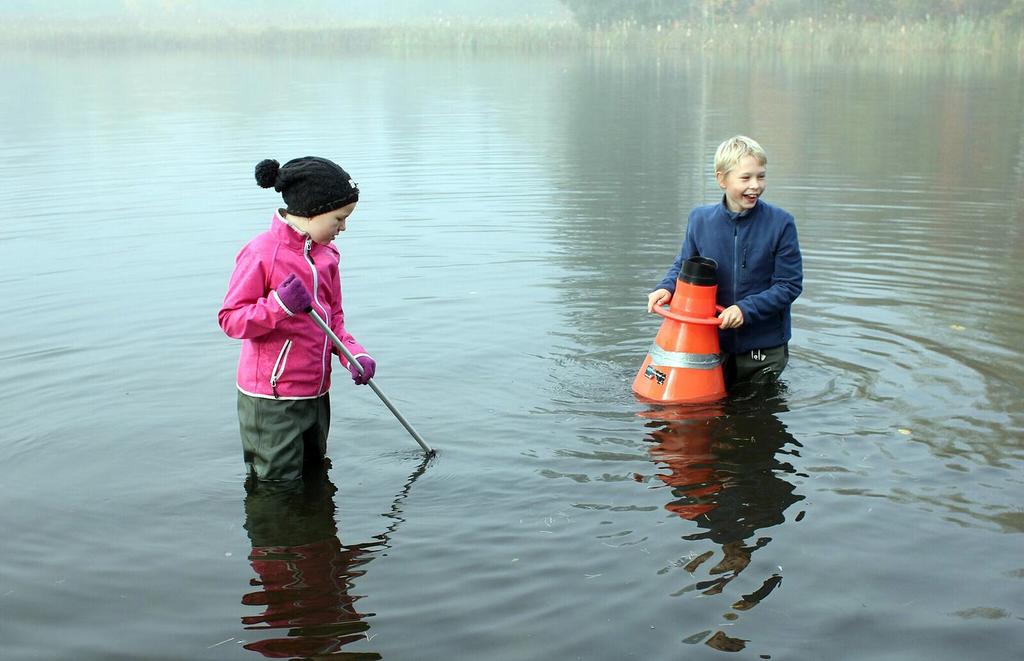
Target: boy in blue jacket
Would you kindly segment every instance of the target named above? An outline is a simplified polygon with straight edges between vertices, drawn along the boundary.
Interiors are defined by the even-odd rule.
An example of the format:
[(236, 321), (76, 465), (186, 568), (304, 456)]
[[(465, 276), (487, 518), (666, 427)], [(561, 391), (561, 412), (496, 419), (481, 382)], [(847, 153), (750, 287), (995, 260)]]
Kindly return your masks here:
[(715, 154), (715, 175), (725, 195), (719, 203), (697, 207), (690, 212), (681, 251), (656, 289), (648, 295), (648, 311), (670, 302), (683, 261), (698, 255), (718, 262), (717, 303), (723, 307), (719, 335), (723, 356), (723, 368), (727, 388), (737, 382), (768, 382), (778, 377), (788, 363), (788, 343), (791, 337), (791, 305), (802, 291), (802, 262), (794, 219), (791, 214), (760, 199), (766, 188), (766, 153), (756, 141), (746, 136), (735, 136), (721, 143)]

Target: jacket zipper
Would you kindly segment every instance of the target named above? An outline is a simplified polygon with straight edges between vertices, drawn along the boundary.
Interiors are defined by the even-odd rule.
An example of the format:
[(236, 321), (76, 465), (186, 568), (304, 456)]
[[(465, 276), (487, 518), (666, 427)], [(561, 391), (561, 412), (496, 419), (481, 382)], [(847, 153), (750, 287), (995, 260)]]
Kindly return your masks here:
[(270, 379), (270, 383), (275, 399), (279, 399), (279, 394), (277, 390), (277, 384), (279, 379), (283, 374), (286, 364), (288, 354), (292, 345), (292, 340), (288, 339), (285, 342), (276, 360), (271, 373)]
[[(318, 286), (318, 276), (315, 263), (310, 253), (313, 242), (311, 238), (307, 236), (304, 246), (304, 256), (311, 269), (313, 286), (312, 295), (313, 302), (320, 308), (323, 319), (325, 323), (330, 324), (330, 314), (317, 298)], [(321, 357), (321, 376), (317, 391), (318, 395), (322, 392), (326, 371), (324, 365), (325, 359), (329, 359), (329, 339), (325, 334)]]
[[(735, 305), (738, 300), (739, 280), (738, 238), (738, 230), (739, 222), (733, 219), (734, 233), (733, 286), (734, 292), (732, 299), (732, 305)], [(734, 336), (738, 335), (739, 329), (731, 329)]]
[(734, 293), (732, 299), (734, 305), (738, 297), (739, 270), (738, 247), (738, 223), (734, 220), (734, 258), (733, 263), (734, 267), (733, 282)]

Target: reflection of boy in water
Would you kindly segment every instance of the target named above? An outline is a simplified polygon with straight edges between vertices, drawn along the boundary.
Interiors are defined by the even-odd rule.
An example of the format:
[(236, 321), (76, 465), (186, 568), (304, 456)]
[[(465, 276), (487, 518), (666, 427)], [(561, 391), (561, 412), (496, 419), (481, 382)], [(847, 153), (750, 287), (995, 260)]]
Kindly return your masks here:
[[(760, 529), (775, 526), (786, 521), (783, 512), (793, 503), (804, 498), (794, 493), (794, 485), (780, 478), (778, 474), (796, 472), (792, 466), (777, 459), (776, 454), (788, 444), (799, 445), (775, 415), (740, 414), (699, 419), (666, 421), (649, 436), (658, 443), (649, 449), (653, 458), (667, 467), (670, 473), (656, 476), (670, 486), (677, 499), (667, 504), (665, 508), (707, 530), (684, 536), (688, 540), (710, 539), (721, 547), (724, 557), (708, 571), (715, 578), (697, 583), (697, 588), (707, 595), (717, 594), (749, 565), (753, 551), (768, 544), (771, 537), (759, 537), (751, 544), (746, 543)], [(761, 588), (737, 601), (732, 607), (737, 610), (749, 610), (769, 594), (782, 581), (780, 576), (774, 575), (765, 580)], [(692, 574), (715, 553), (708, 551), (689, 562), (684, 568)]]
[[(289, 658), (328, 655), (355, 641), (365, 639), (369, 625), (355, 608), (356, 597), (347, 593), (352, 579), (363, 574), (359, 567), (373, 558), (367, 546), (344, 547), (338, 538), (333, 497), (336, 490), (323, 468), (301, 480), (279, 483), (248, 480), (245, 503), (246, 519), (245, 526), (252, 544), (250, 562), (258, 577), (250, 582), (258, 589), (245, 595), (241, 602), (246, 605), (264, 607), (262, 614), (242, 617), (243, 624), (250, 630), (287, 629), (287, 634), (246, 644), (245, 648), (269, 658)], [(381, 658), (377, 653), (363, 653), (361, 659)]]

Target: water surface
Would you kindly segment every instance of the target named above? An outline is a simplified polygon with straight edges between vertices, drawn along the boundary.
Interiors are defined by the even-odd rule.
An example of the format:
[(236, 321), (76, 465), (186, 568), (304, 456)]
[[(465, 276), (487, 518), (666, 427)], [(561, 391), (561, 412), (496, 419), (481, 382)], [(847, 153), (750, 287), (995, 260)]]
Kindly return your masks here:
[[(1010, 659), (1019, 654), (1024, 609), (1021, 313), (1024, 174), (1024, 77), (1017, 63), (933, 60), (806, 63), (782, 58), (734, 62), (620, 56), (265, 58), (13, 55), (1, 62), (0, 199), (8, 213), (0, 231), (2, 412), (0, 650), (5, 659), (240, 659), (347, 652), (354, 659), (660, 659), (677, 658)], [(237, 249), (268, 224), (277, 199), (252, 181), (255, 162), (310, 154), (338, 159), (361, 185), (363, 198), (340, 243), (348, 326), (379, 360), (378, 382), (440, 454), (431, 464), (371, 392), (336, 379), (329, 472), (316, 481), (281, 489), (246, 490), (234, 412), (236, 343), (221, 334), (215, 319)], [(655, 411), (635, 401), (628, 387), (659, 324), (643, 304), (678, 249), (689, 207), (717, 199), (710, 163), (717, 142), (740, 131), (758, 138), (770, 154), (768, 200), (795, 214), (805, 258), (805, 291), (795, 306), (791, 364), (777, 390), (740, 390), (713, 406)]]

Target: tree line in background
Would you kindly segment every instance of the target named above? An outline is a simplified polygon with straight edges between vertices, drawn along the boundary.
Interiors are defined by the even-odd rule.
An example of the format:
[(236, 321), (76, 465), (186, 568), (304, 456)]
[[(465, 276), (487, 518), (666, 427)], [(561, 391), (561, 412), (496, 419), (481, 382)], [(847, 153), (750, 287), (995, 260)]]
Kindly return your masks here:
[(578, 23), (585, 26), (631, 23), (643, 25), (670, 25), (676, 23), (703, 23), (745, 20), (786, 21), (803, 19), (880, 21), (887, 20), (925, 21), (932, 20), (949, 21), (963, 18), (995, 20), (1024, 27), (1024, 0), (560, 0), (571, 12)]

